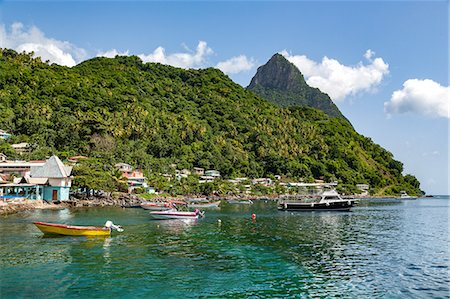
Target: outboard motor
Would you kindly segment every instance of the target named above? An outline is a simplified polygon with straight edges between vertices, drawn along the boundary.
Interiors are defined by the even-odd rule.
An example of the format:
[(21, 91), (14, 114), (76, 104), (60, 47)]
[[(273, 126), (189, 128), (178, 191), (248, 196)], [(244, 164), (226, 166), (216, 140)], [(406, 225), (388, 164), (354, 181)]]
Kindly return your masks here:
[(112, 221), (108, 220), (105, 224), (104, 226), (108, 228), (117, 230), (118, 232), (122, 232), (124, 231), (122, 227), (119, 225), (114, 225)]

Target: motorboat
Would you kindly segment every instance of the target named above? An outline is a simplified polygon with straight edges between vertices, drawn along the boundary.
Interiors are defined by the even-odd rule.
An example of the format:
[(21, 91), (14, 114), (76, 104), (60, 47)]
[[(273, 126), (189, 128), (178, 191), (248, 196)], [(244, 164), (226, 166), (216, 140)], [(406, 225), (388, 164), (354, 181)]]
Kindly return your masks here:
[(79, 236), (109, 236), (114, 229), (122, 233), (123, 229), (120, 225), (114, 225), (112, 221), (107, 221), (103, 227), (89, 226), (77, 226), (73, 225), (61, 224), (42, 222), (33, 222), (44, 234), (49, 235), (56, 235)]
[(192, 212), (188, 211), (180, 211), (176, 209), (169, 209), (171, 210), (161, 211), (153, 211), (149, 213), (152, 218), (155, 219), (161, 220), (176, 219), (193, 219), (195, 220), (199, 218), (199, 217), (203, 217), (204, 213), (197, 209), (196, 210)]
[(417, 199), (417, 197), (411, 196), (406, 193), (406, 191), (400, 191), (400, 199), (407, 200), (413, 200)]
[(221, 202), (220, 200), (218, 201), (210, 201), (206, 199), (190, 199), (187, 204), (188, 208), (218, 208)]
[(143, 209), (147, 210), (156, 211), (162, 211), (169, 210), (173, 208), (170, 202), (145, 202), (140, 205)]
[(331, 211), (329, 210), (338, 211), (349, 211), (355, 203), (355, 199), (342, 199), (338, 192), (334, 189), (325, 191), (320, 195), (320, 198), (304, 198), (300, 200), (285, 200), (279, 201), (278, 206), (278, 210), (285, 211)]
[(232, 204), (253, 204), (253, 201), (251, 200), (238, 200), (232, 199), (227, 201), (229, 202), (227, 203)]
[(140, 205), (144, 209), (154, 211), (165, 211), (173, 209), (182, 206), (186, 206), (187, 204), (186, 202), (182, 201), (172, 200), (168, 200), (170, 201), (162, 202), (145, 202)]

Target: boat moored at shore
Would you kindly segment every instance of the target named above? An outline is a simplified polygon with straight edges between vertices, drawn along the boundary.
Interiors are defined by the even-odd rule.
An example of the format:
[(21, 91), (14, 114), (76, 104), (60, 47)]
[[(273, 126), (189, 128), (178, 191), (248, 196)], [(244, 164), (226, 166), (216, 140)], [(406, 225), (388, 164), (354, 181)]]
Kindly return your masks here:
[(87, 226), (77, 226), (73, 225), (61, 224), (42, 222), (32, 222), (46, 235), (56, 235), (79, 236), (109, 236), (114, 229), (122, 233), (123, 229), (120, 225), (114, 225), (111, 221), (107, 221), (103, 227)]
[(204, 213), (197, 209), (196, 210), (192, 212), (186, 211), (179, 211), (175, 209), (170, 209), (172, 210), (162, 211), (153, 211), (149, 213), (152, 218), (155, 219), (159, 220), (180, 219), (191, 219), (195, 220), (204, 215)]
[(206, 199), (190, 199), (187, 204), (188, 208), (218, 208), (221, 202), (220, 200), (218, 201), (210, 201)]
[(400, 199), (405, 200), (413, 200), (417, 199), (417, 197), (408, 195), (406, 192), (407, 191), (400, 191)]
[(325, 191), (321, 194), (320, 198), (306, 198), (299, 200), (283, 200), (278, 203), (278, 210), (285, 211), (349, 211), (355, 203), (355, 199), (342, 199), (336, 190), (332, 189), (334, 190)]

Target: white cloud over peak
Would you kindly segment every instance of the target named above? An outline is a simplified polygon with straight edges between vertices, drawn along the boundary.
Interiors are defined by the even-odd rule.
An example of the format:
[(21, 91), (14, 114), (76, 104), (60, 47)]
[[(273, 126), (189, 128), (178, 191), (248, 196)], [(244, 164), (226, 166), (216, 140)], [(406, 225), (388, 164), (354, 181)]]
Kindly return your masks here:
[(252, 58), (248, 58), (244, 55), (239, 55), (218, 63), (216, 67), (225, 73), (230, 74), (234, 74), (242, 72), (251, 70), (254, 67), (255, 63), (253, 59)]
[(208, 56), (214, 53), (212, 49), (208, 47), (206, 41), (200, 41), (197, 46), (196, 51), (190, 51), (187, 48), (187, 52), (181, 53), (166, 54), (165, 48), (161, 47), (156, 48), (152, 53), (148, 54), (143, 54), (137, 55), (145, 62), (157, 62), (183, 68), (195, 68), (204, 66), (205, 63)]
[(329, 95), (334, 101), (344, 100), (347, 96), (370, 91), (374, 89), (381, 82), (385, 75), (389, 74), (389, 65), (381, 58), (371, 59), (375, 54), (370, 48), (363, 56), (368, 60), (369, 64), (364, 64), (361, 62), (354, 66), (350, 66), (344, 65), (335, 59), (331, 59), (324, 56), (321, 62), (317, 62), (310, 59), (304, 55), (292, 55), (286, 51), (282, 51), (281, 54), (298, 68), (305, 77), (307, 83), (311, 86), (318, 88)]
[(394, 91), (391, 97), (390, 101), (384, 103), (384, 109), (386, 113), (391, 114), (413, 113), (431, 117), (439, 117), (450, 118), (450, 87), (441, 86), (439, 83), (429, 79), (422, 80), (418, 79), (409, 79), (403, 83), (403, 89)]
[(127, 50), (123, 52), (120, 52), (115, 49), (110, 50), (105, 52), (100, 52), (95, 56), (100, 57), (114, 58), (116, 56), (129, 56), (129, 51)]
[(16, 22), (11, 25), (9, 31), (4, 25), (0, 25), (0, 47), (13, 49), (19, 52), (34, 52), (35, 57), (41, 57), (43, 61), (48, 60), (51, 62), (71, 67), (75, 65), (86, 57), (86, 53), (83, 49), (76, 47), (72, 44), (66, 41), (61, 41), (51, 38), (46, 37), (44, 33), (34, 26), (27, 28), (26, 29), (22, 23)]

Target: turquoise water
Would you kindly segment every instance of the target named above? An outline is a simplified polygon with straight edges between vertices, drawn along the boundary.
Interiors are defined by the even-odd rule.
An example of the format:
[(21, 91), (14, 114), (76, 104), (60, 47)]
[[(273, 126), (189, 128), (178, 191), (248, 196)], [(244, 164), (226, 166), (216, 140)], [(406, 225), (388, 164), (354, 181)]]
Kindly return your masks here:
[[(258, 202), (252, 205), (225, 205), (219, 210), (206, 211), (206, 217), (196, 222), (184, 222), (177, 220), (156, 221), (149, 218), (146, 211), (141, 209), (99, 208), (54, 211), (48, 210), (26, 212), (0, 218), (1, 245), (0, 250), (0, 298), (11, 298), (250, 298), (450, 298), (449, 257), (449, 197), (405, 201), (382, 199), (373, 199), (362, 202), (350, 212), (278, 212), (274, 202)], [(126, 229), (107, 238), (66, 237), (46, 237), (30, 222), (41, 221), (86, 225), (102, 225), (107, 219), (121, 225)], [(256, 222), (251, 219), (251, 213), (257, 214)]]

